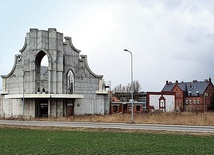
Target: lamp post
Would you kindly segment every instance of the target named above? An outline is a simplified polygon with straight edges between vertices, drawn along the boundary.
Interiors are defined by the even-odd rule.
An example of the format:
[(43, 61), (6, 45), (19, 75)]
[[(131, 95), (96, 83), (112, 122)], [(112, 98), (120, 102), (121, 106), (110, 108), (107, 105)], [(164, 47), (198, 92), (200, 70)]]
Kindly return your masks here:
[(134, 123), (133, 110), (133, 57), (132, 52), (126, 49), (124, 49), (124, 51), (129, 52), (131, 56), (131, 107), (132, 105), (131, 114), (131, 123)]

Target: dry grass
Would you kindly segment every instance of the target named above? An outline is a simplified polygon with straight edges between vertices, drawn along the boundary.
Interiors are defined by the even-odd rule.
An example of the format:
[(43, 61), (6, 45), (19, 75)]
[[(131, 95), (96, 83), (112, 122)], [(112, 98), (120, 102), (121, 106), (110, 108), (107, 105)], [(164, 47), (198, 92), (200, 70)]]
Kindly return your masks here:
[[(135, 114), (134, 117), (134, 122), (140, 124), (160, 124), (181, 125), (204, 125), (213, 126), (214, 124), (214, 113), (156, 113), (150, 114), (146, 113), (144, 114)], [(76, 122), (96, 122), (117, 123), (130, 123), (131, 121), (131, 114), (113, 114), (109, 115), (85, 115), (68, 117), (50, 118), (39, 118), (33, 120), (46, 121), (55, 121)], [(84, 131), (113, 132), (136, 132), (164, 134), (183, 134), (183, 132), (169, 131), (157, 131), (137, 130), (108, 129), (104, 129), (82, 128), (50, 127), (46, 127), (28, 126), (4, 125), (0, 125), (0, 128), (6, 128), (4, 127), (12, 128), (10, 127), (19, 128), (25, 128), (41, 130), (61, 130)], [(198, 135), (202, 135), (206, 136), (209, 135), (213, 135), (213, 133), (194, 133), (188, 132), (188, 134)], [(16, 120), (23, 120), (20, 118)]]
[[(187, 113), (183, 112), (185, 113), (168, 113), (148, 114), (135, 114), (134, 117), (134, 122), (140, 124), (144, 123), (149, 124), (164, 124), (183, 125), (206, 125), (213, 126), (214, 124), (214, 113)], [(131, 121), (131, 114), (112, 114), (110, 115), (87, 115), (75, 116), (67, 117), (53, 118), (35, 119), (38, 120), (61, 121), (65, 121), (84, 122), (99, 122), (118, 123), (130, 123)]]

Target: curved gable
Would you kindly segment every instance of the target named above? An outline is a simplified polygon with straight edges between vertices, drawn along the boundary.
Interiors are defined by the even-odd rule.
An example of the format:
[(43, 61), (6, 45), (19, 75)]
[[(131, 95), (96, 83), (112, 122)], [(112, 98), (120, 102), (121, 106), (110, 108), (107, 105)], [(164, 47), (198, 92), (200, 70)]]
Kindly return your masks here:
[(69, 44), (69, 45), (71, 48), (72, 49), (76, 52), (79, 53), (82, 51), (80, 50), (79, 50), (76, 48), (74, 46), (72, 42), (72, 41), (71, 37), (64, 36), (66, 37), (64, 37), (65, 39)]
[(21, 55), (15, 55), (14, 65), (13, 65), (12, 69), (9, 74), (5, 75), (1, 75), (2, 78), (7, 78), (11, 76), (14, 72), (17, 65), (16, 65), (18, 61), (21, 61)]
[(87, 57), (86, 55), (80, 55), (81, 60), (85, 63), (86, 67), (90, 74), (94, 76), (94, 77), (101, 78), (104, 76), (102, 75), (98, 75), (93, 72), (92, 71), (89, 66), (88, 64)]

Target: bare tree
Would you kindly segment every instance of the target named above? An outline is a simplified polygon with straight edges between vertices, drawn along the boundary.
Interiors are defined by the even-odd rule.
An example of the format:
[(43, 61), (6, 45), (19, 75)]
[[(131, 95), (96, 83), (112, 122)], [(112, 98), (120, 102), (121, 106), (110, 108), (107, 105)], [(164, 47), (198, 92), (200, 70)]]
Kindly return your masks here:
[(116, 92), (122, 92), (122, 84), (119, 85), (114, 88), (115, 93)]
[[(131, 97), (131, 85), (129, 82), (128, 84), (124, 86), (121, 84), (115, 87), (114, 90), (114, 95), (119, 99), (122, 97), (126, 97), (127, 102)], [(138, 100), (138, 94), (141, 90), (141, 86), (139, 82), (140, 81), (133, 81), (133, 88), (134, 98)]]
[(140, 81), (134, 81), (133, 84), (133, 90), (136, 94), (137, 93), (141, 91), (141, 86), (139, 82)]
[[(125, 93), (130, 93), (131, 91), (131, 85), (129, 82), (126, 86), (122, 86), (122, 84), (119, 85), (114, 88), (115, 93), (116, 92)], [(137, 93), (141, 91), (141, 86), (139, 82), (140, 81), (133, 81), (133, 90), (136, 94)]]

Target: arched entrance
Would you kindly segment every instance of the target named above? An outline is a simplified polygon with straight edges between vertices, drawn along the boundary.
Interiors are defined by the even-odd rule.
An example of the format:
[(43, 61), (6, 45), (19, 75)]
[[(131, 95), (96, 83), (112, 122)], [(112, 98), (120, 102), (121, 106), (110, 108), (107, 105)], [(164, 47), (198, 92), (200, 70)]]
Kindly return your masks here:
[(164, 100), (166, 100), (163, 96), (162, 94), (161, 97), (159, 99), (159, 110), (163, 110), (161, 111), (166, 112), (166, 101)]
[[(49, 93), (48, 89), (49, 81), (48, 65), (49, 65), (48, 61), (48, 57), (44, 51), (40, 51), (37, 55), (35, 61), (35, 81), (36, 89), (37, 94), (45, 94)], [(48, 99), (40, 98), (42, 99), (36, 99), (35, 102), (35, 111), (36, 117), (48, 117)]]
[(45, 93), (44, 92), (48, 93), (48, 86), (49, 82), (48, 81), (49, 77), (48, 70), (48, 58), (45, 52), (44, 51), (40, 51), (37, 55), (36, 57), (35, 64), (35, 71), (36, 75), (35, 76), (35, 80), (37, 91), (37, 92), (41, 92)]

